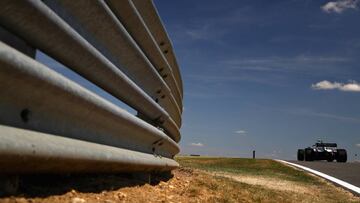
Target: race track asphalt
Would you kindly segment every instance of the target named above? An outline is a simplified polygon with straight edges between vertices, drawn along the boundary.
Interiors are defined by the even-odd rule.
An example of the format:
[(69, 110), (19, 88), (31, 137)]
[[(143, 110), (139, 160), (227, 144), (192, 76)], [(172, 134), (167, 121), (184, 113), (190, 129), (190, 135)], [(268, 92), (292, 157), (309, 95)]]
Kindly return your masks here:
[(310, 162), (300, 161), (287, 161), (289, 162), (301, 165), (312, 169), (326, 174), (349, 183), (355, 186), (360, 187), (360, 163), (339, 163), (335, 162), (317, 161)]

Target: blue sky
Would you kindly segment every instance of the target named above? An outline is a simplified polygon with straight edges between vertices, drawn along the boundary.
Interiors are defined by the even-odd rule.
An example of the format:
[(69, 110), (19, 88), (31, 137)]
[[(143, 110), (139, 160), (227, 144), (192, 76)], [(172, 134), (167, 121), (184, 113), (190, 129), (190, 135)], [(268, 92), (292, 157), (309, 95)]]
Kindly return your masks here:
[[(173, 44), (182, 73), (184, 86), (184, 106), (181, 147), (181, 154), (196, 154), (218, 156), (250, 157), (255, 149), (258, 157), (267, 158), (295, 159), (296, 150), (310, 145), (320, 138), (325, 141), (334, 142), (347, 149), (351, 160), (360, 159), (360, 85), (356, 82), (360, 82), (360, 0), (323, 1), (307, 0), (260, 1), (256, 0), (180, 0), (176, 1), (154, 0)], [(37, 60), (132, 113), (137, 113), (132, 109), (75, 73), (38, 51)]]
[(184, 85), (184, 111), (181, 147), (184, 154), (195, 153), (205, 155), (232, 156), (249, 157), (254, 148), (260, 157), (295, 159), (297, 148), (309, 146), (319, 138), (331, 142), (336, 142), (342, 147), (348, 149), (349, 159), (355, 159), (356, 152), (360, 157), (360, 85), (356, 82), (360, 82), (360, 2), (347, 0), (337, 1), (291, 0), (276, 1), (244, 0), (185, 0), (177, 1), (155, 0), (155, 3), (172, 40), (181, 69)]

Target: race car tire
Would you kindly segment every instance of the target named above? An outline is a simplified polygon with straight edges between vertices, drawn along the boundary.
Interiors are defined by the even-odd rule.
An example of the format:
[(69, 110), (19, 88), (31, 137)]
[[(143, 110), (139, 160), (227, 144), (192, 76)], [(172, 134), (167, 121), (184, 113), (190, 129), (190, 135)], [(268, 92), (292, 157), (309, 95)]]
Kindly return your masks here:
[(305, 151), (305, 161), (313, 161), (314, 159), (314, 154), (312, 149), (310, 148), (306, 148)]
[(337, 150), (337, 154), (336, 161), (339, 162), (346, 162), (347, 160), (347, 153), (345, 149), (339, 149)]
[(300, 161), (304, 161), (304, 153), (305, 155), (304, 149), (298, 149), (297, 156), (297, 160)]

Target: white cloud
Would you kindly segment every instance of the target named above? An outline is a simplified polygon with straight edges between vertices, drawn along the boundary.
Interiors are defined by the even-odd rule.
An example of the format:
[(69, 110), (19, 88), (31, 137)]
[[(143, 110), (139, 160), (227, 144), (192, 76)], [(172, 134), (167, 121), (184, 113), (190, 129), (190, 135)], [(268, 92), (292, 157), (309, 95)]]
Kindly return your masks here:
[(358, 147), (360, 147), (360, 143), (355, 145)]
[(238, 130), (236, 131), (235, 132), (235, 133), (240, 134), (244, 134), (248, 133), (244, 130)]
[(340, 64), (348, 63), (352, 61), (352, 59), (343, 57), (335, 56), (316, 56), (300, 55), (290, 57), (269, 57), (247, 58), (243, 58), (239, 57), (226, 59), (219, 62), (218, 66), (224, 66), (233, 69), (252, 71), (277, 72), (304, 72), (308, 73), (309, 72), (313, 73), (314, 71), (323, 73), (323, 69), (329, 71), (329, 69), (333, 70), (337, 70)]
[(226, 33), (226, 31), (221, 29), (217, 29), (217, 26), (214, 25), (210, 23), (204, 23), (206, 24), (195, 26), (190, 28), (188, 27), (183, 29), (184, 34), (190, 38), (187, 39), (196, 40), (210, 40), (215, 42), (219, 42), (220, 38)]
[(285, 112), (296, 115), (308, 116), (315, 117), (330, 119), (332, 119), (347, 122), (360, 123), (360, 118), (354, 117), (345, 116), (333, 114), (320, 112), (316, 112), (306, 108), (294, 108), (296, 109), (291, 109), (285, 110)]
[(333, 83), (326, 80), (319, 82), (315, 84), (311, 84), (313, 85), (311, 86), (313, 89), (322, 90), (326, 90), (337, 89), (341, 87), (342, 85), (341, 83), (335, 82)]
[(193, 39), (196, 40), (200, 39), (203, 40), (208, 38), (208, 35), (202, 30), (197, 30), (193, 29), (195, 30), (187, 30), (185, 33)]
[(337, 89), (341, 91), (354, 92), (360, 92), (360, 83), (358, 83), (355, 81), (350, 81), (347, 83), (332, 82), (325, 80), (311, 85), (312, 88), (318, 90), (330, 90)]
[(360, 84), (355, 82), (355, 81), (350, 82), (352, 83), (344, 84), (341, 88), (341, 90), (345, 91), (349, 91), (360, 92)]
[(346, 10), (349, 9), (357, 9), (359, 4), (360, 0), (338, 0), (334, 1), (331, 1), (327, 3), (321, 7), (322, 10), (328, 13), (334, 12), (335, 13), (341, 13)]
[(198, 147), (203, 147), (204, 145), (205, 144), (198, 142), (200, 143), (192, 143), (188, 144), (191, 146)]

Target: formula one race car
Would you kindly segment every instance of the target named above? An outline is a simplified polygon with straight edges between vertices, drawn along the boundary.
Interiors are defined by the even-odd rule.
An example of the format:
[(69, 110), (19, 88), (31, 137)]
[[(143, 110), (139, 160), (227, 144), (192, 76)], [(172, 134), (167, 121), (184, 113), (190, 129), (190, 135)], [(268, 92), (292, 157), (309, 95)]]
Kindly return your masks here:
[(298, 161), (303, 161), (326, 160), (329, 162), (331, 162), (335, 160), (338, 162), (346, 162), (347, 160), (347, 153), (345, 149), (338, 149), (336, 143), (324, 143), (321, 141), (316, 142), (312, 147), (308, 147), (304, 149), (298, 149), (297, 156)]

